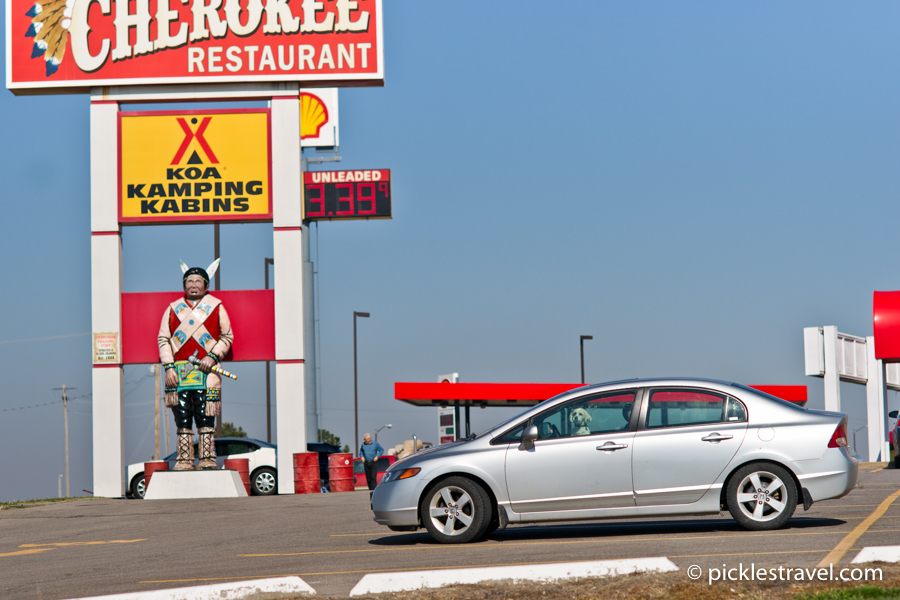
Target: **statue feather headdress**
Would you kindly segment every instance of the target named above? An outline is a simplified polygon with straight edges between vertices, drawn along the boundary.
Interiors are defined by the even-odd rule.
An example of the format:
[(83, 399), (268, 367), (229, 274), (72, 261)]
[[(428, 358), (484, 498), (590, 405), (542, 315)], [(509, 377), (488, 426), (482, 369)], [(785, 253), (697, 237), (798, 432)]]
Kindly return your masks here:
[(46, 77), (51, 76), (56, 72), (64, 57), (71, 22), (72, 12), (76, 0), (36, 0), (35, 4), (25, 14), (33, 19), (25, 35), (35, 39), (31, 57), (35, 58), (43, 56), (46, 64)]

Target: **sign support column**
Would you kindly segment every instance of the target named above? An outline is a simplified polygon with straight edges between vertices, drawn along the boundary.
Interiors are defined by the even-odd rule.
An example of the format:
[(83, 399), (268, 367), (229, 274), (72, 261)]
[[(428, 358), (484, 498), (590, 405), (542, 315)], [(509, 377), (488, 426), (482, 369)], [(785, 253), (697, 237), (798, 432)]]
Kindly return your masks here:
[(885, 369), (883, 361), (875, 358), (875, 337), (866, 337), (867, 368), (867, 422), (868, 458), (869, 462), (886, 461), (890, 460), (890, 452), (888, 446), (887, 402)]
[(837, 359), (838, 332), (836, 326), (824, 326), (824, 357), (825, 363), (824, 384), (824, 398), (825, 410), (839, 412), (840, 410), (840, 376)]
[(275, 309), (277, 445), (277, 464), (281, 475), (278, 479), (278, 494), (294, 494), (293, 453), (307, 452), (306, 393), (304, 354), (304, 239), (302, 209), (301, 144), (299, 89), (294, 87), (293, 96), (286, 88), (284, 96), (274, 96), (271, 101), (271, 129), (275, 291)]
[(318, 441), (318, 413), (316, 371), (315, 324), (314, 280), (313, 276), (314, 266), (311, 261), (310, 252), (311, 238), (309, 224), (305, 223), (302, 228), (302, 233), (305, 238), (303, 246), (303, 285), (304, 351), (304, 359), (306, 390), (306, 409), (307, 441), (312, 442)]
[(109, 101), (93, 101), (90, 108), (91, 168), (91, 267), (93, 366), (92, 372), (93, 478), (93, 493), (95, 497), (122, 497), (124, 493), (125, 466), (124, 462), (123, 417), (124, 384), (121, 351), (122, 246), (118, 220), (117, 186), (118, 182), (117, 114), (118, 103)]

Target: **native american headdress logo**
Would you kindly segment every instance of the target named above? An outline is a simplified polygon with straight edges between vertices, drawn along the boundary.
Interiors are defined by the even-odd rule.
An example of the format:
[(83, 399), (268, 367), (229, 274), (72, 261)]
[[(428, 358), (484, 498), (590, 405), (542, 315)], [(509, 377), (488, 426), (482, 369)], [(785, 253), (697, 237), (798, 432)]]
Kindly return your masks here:
[(63, 59), (69, 35), (72, 13), (76, 0), (37, 0), (35, 4), (26, 12), (26, 16), (32, 17), (32, 22), (25, 35), (35, 38), (31, 59), (43, 56), (46, 63), (46, 77), (51, 76), (56, 72)]

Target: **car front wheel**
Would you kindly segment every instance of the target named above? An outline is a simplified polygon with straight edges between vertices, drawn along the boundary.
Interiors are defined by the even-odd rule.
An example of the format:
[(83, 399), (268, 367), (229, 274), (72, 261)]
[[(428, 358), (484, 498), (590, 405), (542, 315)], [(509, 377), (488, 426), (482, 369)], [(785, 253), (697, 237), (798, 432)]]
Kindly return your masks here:
[(769, 463), (752, 463), (741, 468), (731, 477), (727, 491), (728, 508), (732, 516), (742, 527), (752, 530), (773, 530), (784, 526), (793, 514), (797, 504), (798, 492), (792, 476), (785, 468)]
[(466, 477), (454, 476), (441, 481), (427, 492), (421, 501), (420, 509), (424, 525), (433, 538), (442, 543), (464, 543), (477, 540), (484, 536), (491, 522), (492, 507), (488, 495), (480, 485)]
[(276, 493), (277, 489), (277, 482), (276, 473), (273, 469), (266, 467), (255, 471), (251, 479), (251, 490), (254, 495), (272, 495)]

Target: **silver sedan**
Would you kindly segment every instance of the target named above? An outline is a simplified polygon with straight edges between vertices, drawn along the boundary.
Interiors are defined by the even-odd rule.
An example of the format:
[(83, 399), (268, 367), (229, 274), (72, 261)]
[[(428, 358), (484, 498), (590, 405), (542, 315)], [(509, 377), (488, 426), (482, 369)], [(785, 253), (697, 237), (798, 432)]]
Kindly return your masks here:
[(438, 541), (452, 544), (473, 541), (510, 523), (612, 518), (715, 514), (727, 509), (739, 524), (754, 531), (784, 527), (799, 503), (807, 510), (814, 502), (842, 497), (857, 485), (858, 464), (847, 449), (847, 417), (842, 413), (808, 410), (743, 385), (703, 379), (656, 379), (624, 381), (578, 388), (544, 402), (478, 436), (419, 452), (393, 464), (373, 493), (372, 504), (376, 522), (396, 531), (413, 531), (422, 526)]

